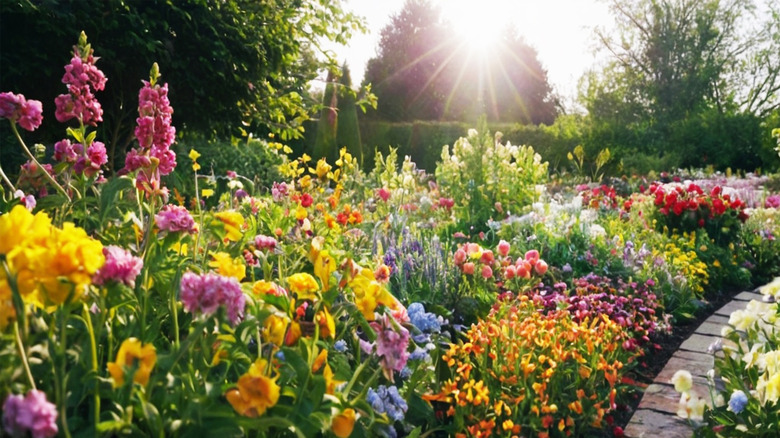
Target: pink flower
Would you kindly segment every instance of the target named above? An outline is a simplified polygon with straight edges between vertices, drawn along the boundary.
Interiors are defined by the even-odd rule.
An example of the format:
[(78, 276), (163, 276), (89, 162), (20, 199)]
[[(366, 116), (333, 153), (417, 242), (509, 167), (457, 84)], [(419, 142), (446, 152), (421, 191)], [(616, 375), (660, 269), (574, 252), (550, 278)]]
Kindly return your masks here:
[(532, 266), (539, 260), (539, 252), (536, 250), (530, 250), (525, 253), (525, 260), (529, 262)]
[(490, 250), (484, 250), (481, 256), (480, 261), (484, 264), (490, 264), (494, 262), (495, 260), (493, 252)]
[(0, 93), (0, 118), (5, 118), (17, 123), (24, 129), (28, 131), (33, 131), (39, 127), (42, 122), (42, 102), (35, 100), (28, 100), (22, 95), (9, 92)]
[(525, 260), (519, 259), (516, 264), (516, 272), (518, 277), (526, 278), (530, 278), (530, 273), (532, 268), (529, 262)]
[(391, 195), (391, 192), (387, 189), (383, 187), (381, 188), (376, 190), (376, 195), (385, 202), (387, 202)]
[(548, 268), (548, 267), (547, 263), (543, 260), (538, 260), (534, 267), (534, 271), (540, 276), (542, 276), (547, 272)]
[(503, 257), (507, 256), (510, 250), (510, 244), (504, 240), (501, 240), (498, 245), (497, 249), (499, 254)]
[[(101, 166), (105, 164), (108, 160), (105, 146), (102, 142), (94, 141), (87, 150), (87, 154), (86, 157), (80, 156), (77, 160), (74, 166), (74, 172), (78, 175), (84, 174), (88, 177), (92, 177), (99, 174)], [(73, 145), (78, 147), (79, 151), (84, 147), (78, 143), (77, 145)]]
[(469, 275), (473, 275), (475, 271), (475, 264), (472, 262), (467, 262), (462, 265), (462, 270), (464, 274)]
[(485, 264), (482, 268), (481, 274), (483, 278), (488, 279), (492, 277), (493, 276), (493, 272), (491, 267), (486, 265)]
[(55, 405), (47, 401), (45, 393), (34, 389), (29, 391), (25, 397), (18, 395), (9, 395), (3, 405), (3, 430), (11, 436), (28, 436), (28, 432), (34, 438), (45, 438), (54, 437), (59, 430), (56, 423), (57, 415), (57, 410)]
[(278, 245), (278, 241), (274, 238), (269, 236), (261, 235), (257, 235), (254, 241), (257, 248), (261, 250), (268, 250), (273, 251), (276, 247)]
[(372, 327), (377, 332), (376, 347), (377, 354), (380, 358), (380, 363), (387, 378), (392, 379), (393, 371), (401, 371), (405, 366), (409, 356), (408, 349), (410, 337), (409, 331), (399, 324), (393, 324), (391, 320), (391, 316), (384, 314), (375, 321), (370, 323)]
[(155, 217), (155, 223), (161, 231), (176, 232), (183, 231), (189, 233), (193, 233), (197, 231), (197, 227), (194, 220), (187, 209), (185, 207), (168, 204), (164, 206), (161, 210)]
[(454, 262), (456, 265), (460, 265), (465, 262), (467, 256), (466, 252), (462, 249), (459, 249), (455, 252), (454, 257)]
[(514, 265), (510, 265), (506, 267), (504, 271), (504, 275), (507, 280), (510, 280), (517, 276), (517, 269)]
[(58, 96), (55, 100), (56, 109), (55, 116), (59, 122), (65, 122), (74, 118), (87, 125), (96, 126), (97, 122), (102, 122), (103, 109), (93, 93), (104, 89), (107, 80), (104, 74), (95, 65), (96, 60), (91, 49), (85, 53), (80, 53), (83, 48), (76, 46), (70, 64), (65, 66), (65, 73), (61, 81), (67, 85), (68, 93)]
[(139, 103), (138, 110), (139, 116), (136, 120), (137, 125), (135, 135), (141, 147), (147, 149), (153, 146), (163, 149), (168, 149), (175, 139), (175, 129), (171, 124), (173, 111), (168, 98), (168, 87), (167, 83), (162, 86), (155, 84), (153, 87), (149, 81), (143, 81), (144, 85), (139, 92)]
[(767, 197), (765, 201), (764, 207), (767, 208), (773, 208), (777, 209), (780, 208), (780, 194), (776, 195), (772, 195)]
[(98, 285), (103, 285), (110, 281), (124, 284), (132, 288), (135, 288), (135, 279), (139, 275), (143, 265), (143, 261), (138, 257), (134, 256), (128, 251), (118, 246), (110, 245), (103, 248), (103, 253), (106, 258), (105, 264), (94, 275), (93, 282)]
[(243, 316), (245, 305), (245, 298), (238, 282), (234, 277), (221, 276), (213, 273), (197, 274), (188, 271), (182, 276), (180, 288), (180, 295), (185, 311), (195, 314), (212, 315), (221, 306), (225, 308), (231, 324), (236, 325)]
[(83, 145), (78, 143), (72, 144), (69, 139), (64, 139), (54, 144), (54, 159), (57, 161), (73, 164), (77, 161), (83, 150)]

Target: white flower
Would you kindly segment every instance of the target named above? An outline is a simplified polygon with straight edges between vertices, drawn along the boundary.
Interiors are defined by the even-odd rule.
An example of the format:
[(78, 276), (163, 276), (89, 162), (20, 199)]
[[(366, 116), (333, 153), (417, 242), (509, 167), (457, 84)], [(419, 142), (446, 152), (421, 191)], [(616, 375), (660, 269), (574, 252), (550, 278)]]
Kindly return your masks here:
[(690, 372), (686, 370), (678, 370), (671, 379), (671, 382), (674, 386), (676, 391), (682, 393), (686, 393), (691, 390), (692, 386), (692, 376)]

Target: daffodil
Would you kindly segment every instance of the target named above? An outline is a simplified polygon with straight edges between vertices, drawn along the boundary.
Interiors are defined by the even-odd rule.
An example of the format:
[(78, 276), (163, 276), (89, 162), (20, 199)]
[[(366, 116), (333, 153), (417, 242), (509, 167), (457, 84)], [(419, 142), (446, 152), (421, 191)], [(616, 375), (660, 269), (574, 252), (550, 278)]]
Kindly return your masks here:
[(280, 396), (280, 388), (276, 381), (279, 376), (272, 378), (265, 372), (268, 368), (268, 362), (264, 359), (259, 359), (251, 365), (247, 373), (241, 376), (237, 383), (237, 387), (229, 390), (226, 394), (227, 399), (237, 413), (246, 417), (255, 418), (264, 414), (268, 408), (273, 407), (277, 403)]

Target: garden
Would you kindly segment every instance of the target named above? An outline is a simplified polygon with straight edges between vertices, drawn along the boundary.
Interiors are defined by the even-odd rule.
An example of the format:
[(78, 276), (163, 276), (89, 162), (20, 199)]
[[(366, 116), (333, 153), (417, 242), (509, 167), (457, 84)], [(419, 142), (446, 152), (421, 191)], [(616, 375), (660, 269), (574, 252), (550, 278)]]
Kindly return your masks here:
[[(712, 310), (710, 303), (762, 284), (768, 300), (733, 315), (716, 371), (725, 384), (720, 403), (700, 407), (698, 432), (703, 436), (776, 436), (780, 403), (780, 337), (780, 179), (774, 175), (720, 173), (705, 169), (612, 178), (585, 167), (582, 148), (570, 151), (571, 173), (550, 172), (547, 161), (530, 146), (511, 145), (483, 122), (450, 145), (443, 145), (434, 171), (428, 173), (393, 149), (376, 153), (370, 172), (345, 148), (331, 161), (298, 155), (276, 137), (246, 139), (269, 158), (268, 169), (230, 169), (219, 174), (207, 168), (198, 148), (179, 148), (165, 76), (154, 63), (138, 91), (133, 146), (116, 174), (105, 172), (107, 149), (97, 132), (104, 111), (95, 95), (109, 81), (98, 65), (99, 40), (93, 48), (82, 33), (62, 76), (62, 94), (53, 102), (41, 102), (10, 91), (0, 93), (0, 117), (9, 123), (19, 150), (28, 158), (15, 183), (1, 168), (0, 237), (0, 389), (3, 433), (18, 437), (141, 436), (400, 436), (515, 437), (622, 436), (621, 421), (649, 377), (648, 362), (676, 327)], [(59, 123), (66, 137), (53, 143), (53, 150), (28, 145), (25, 137), (45, 123)], [(42, 106), (56, 105), (56, 120), (42, 120)], [(682, 373), (675, 383), (684, 394), (689, 387)]]

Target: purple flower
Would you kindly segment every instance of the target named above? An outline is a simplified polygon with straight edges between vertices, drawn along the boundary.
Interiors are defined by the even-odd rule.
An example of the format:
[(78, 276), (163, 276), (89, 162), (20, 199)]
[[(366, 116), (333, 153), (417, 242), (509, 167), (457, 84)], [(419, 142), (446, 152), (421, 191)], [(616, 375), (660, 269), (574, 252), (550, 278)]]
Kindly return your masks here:
[(772, 195), (767, 197), (765, 201), (764, 206), (766, 208), (774, 208), (776, 209), (780, 208), (780, 194), (776, 194), (778, 195)]
[(155, 217), (155, 223), (161, 231), (176, 232), (183, 231), (189, 233), (193, 233), (197, 231), (197, 228), (194, 220), (187, 209), (185, 207), (169, 204), (164, 206), (161, 210)]
[(273, 251), (276, 247), (278, 245), (278, 241), (274, 238), (269, 236), (261, 235), (257, 235), (254, 241), (257, 248), (261, 250), (266, 250)]
[(14, 437), (24, 437), (30, 435), (34, 438), (47, 438), (55, 436), (58, 431), (56, 422), (57, 414), (56, 406), (48, 401), (44, 392), (36, 390), (30, 390), (25, 397), (18, 395), (9, 395), (3, 405), (3, 428), (5, 432)]
[(24, 129), (28, 131), (33, 131), (39, 127), (42, 122), (42, 102), (35, 100), (28, 100), (22, 95), (9, 92), (0, 93), (0, 118), (6, 118), (18, 124)]
[(132, 288), (135, 287), (135, 279), (139, 274), (143, 266), (143, 261), (138, 257), (134, 256), (128, 251), (118, 246), (112, 245), (103, 248), (103, 253), (106, 258), (105, 265), (96, 272), (93, 282), (98, 285), (102, 285), (109, 281), (113, 281), (124, 284)]
[(210, 316), (221, 306), (225, 308), (231, 324), (235, 325), (243, 316), (245, 305), (245, 298), (238, 282), (234, 277), (226, 277), (211, 273), (199, 274), (188, 272), (182, 276), (180, 288), (180, 297), (185, 310), (192, 313)]
[(83, 150), (83, 145), (77, 143), (73, 145), (69, 139), (64, 139), (54, 144), (54, 159), (57, 161), (73, 164), (77, 161)]
[(135, 135), (142, 149), (155, 148), (159, 149), (158, 154), (163, 154), (168, 149), (175, 139), (175, 129), (171, 124), (173, 111), (168, 98), (168, 85), (153, 85), (148, 81), (143, 81), (144, 85), (139, 92), (139, 103), (138, 110), (139, 116), (136, 120), (137, 125)]
[[(108, 161), (105, 145), (101, 142), (95, 141), (88, 147), (86, 156), (80, 156), (76, 161), (73, 169), (74, 169), (75, 174), (79, 175), (83, 174), (88, 177), (93, 177), (100, 174), (100, 167)], [(77, 144), (79, 153), (83, 147), (83, 146), (79, 144)]]

